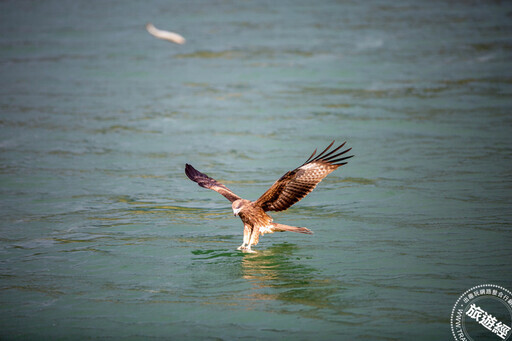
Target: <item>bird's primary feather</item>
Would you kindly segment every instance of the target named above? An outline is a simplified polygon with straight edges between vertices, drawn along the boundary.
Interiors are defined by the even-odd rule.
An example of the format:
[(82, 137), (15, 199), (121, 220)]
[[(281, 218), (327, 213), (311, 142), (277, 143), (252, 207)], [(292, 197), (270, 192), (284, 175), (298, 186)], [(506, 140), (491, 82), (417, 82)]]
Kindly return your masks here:
[(230, 201), (233, 202), (241, 198), (233, 192), (228, 188), (219, 182), (203, 173), (202, 173), (197, 170), (192, 166), (186, 163), (185, 171), (186, 175), (193, 181), (199, 184), (199, 186), (216, 191), (225, 197)]
[(265, 211), (281, 211), (285, 210), (303, 198), (313, 190), (326, 176), (339, 167), (348, 162), (342, 162), (354, 156), (339, 157), (351, 150), (351, 148), (341, 151), (343, 152), (335, 153), (345, 145), (345, 142), (330, 152), (325, 154), (334, 143), (334, 140), (324, 151), (314, 158), (316, 150), (305, 163), (299, 167), (286, 173), (271, 186), (255, 203), (260, 206)]

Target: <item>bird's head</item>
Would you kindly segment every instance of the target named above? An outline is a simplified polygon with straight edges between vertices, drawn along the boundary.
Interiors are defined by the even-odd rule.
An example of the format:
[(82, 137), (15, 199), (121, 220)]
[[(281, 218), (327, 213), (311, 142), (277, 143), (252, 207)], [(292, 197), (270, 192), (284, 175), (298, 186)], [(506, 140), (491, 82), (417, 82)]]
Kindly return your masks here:
[(232, 205), (232, 209), (233, 209), (234, 216), (238, 216), (240, 212), (243, 208), (247, 200), (240, 199), (235, 201), (234, 201)]

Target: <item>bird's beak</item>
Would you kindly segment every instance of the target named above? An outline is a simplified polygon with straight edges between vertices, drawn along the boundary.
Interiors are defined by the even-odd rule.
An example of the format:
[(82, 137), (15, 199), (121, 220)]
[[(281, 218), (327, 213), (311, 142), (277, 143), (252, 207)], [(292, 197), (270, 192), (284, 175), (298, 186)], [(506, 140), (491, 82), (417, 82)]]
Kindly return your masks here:
[(239, 214), (240, 210), (241, 209), (235, 209), (233, 210), (234, 216), (237, 216)]

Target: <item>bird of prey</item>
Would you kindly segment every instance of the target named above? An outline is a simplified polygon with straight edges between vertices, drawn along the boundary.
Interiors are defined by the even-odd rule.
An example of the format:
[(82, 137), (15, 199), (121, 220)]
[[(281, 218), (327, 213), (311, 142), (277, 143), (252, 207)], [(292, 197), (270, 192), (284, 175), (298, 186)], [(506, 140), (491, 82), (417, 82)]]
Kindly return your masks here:
[(329, 174), (341, 166), (347, 164), (346, 160), (354, 156), (353, 155), (341, 157), (352, 149), (350, 148), (337, 152), (347, 143), (345, 142), (331, 151), (328, 150), (333, 146), (334, 140), (326, 149), (315, 157), (316, 149), (306, 161), (305, 163), (293, 170), (286, 173), (279, 179), (256, 201), (251, 201), (241, 198), (224, 185), (212, 178), (200, 172), (190, 165), (186, 163), (185, 172), (188, 177), (202, 187), (216, 191), (225, 197), (231, 202), (234, 215), (240, 217), (244, 225), (243, 244), (237, 249), (246, 252), (255, 252), (250, 248), (258, 243), (260, 234), (287, 231), (309, 234), (313, 234), (308, 228), (291, 226), (272, 222), (272, 217), (265, 212), (270, 211), (284, 211), (307, 195)]

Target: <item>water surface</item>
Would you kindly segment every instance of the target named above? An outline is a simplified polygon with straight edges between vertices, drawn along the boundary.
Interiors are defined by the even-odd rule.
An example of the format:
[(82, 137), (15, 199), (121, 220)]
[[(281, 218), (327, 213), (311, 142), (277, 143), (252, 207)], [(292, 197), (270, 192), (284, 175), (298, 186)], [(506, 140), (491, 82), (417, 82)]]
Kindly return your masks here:
[[(511, 209), (512, 7), (509, 2), (325, 1), (238, 2), (138, 1), (8, 1), (0, 3), (0, 286), (0, 339), (82, 339), (103, 338), (156, 339), (450, 340), (449, 317), (458, 296), (474, 285), (492, 283), (512, 289), (510, 266), (512, 213)], [(312, 194), (286, 212), (273, 214), (277, 222), (312, 228), (314, 235), (279, 233), (262, 237), (256, 254), (242, 254), (235, 249), (242, 241), (242, 222), (232, 216), (229, 202), (216, 193), (198, 187), (183, 175), (185, 162), (218, 179), (244, 198), (256, 200), (281, 174), (303, 163), (314, 149), (324, 147), (334, 139), (347, 142), (357, 157), (324, 180)], [(188, 42), (181, 46), (154, 39), (143, 28), (146, 22), (183, 34)]]

